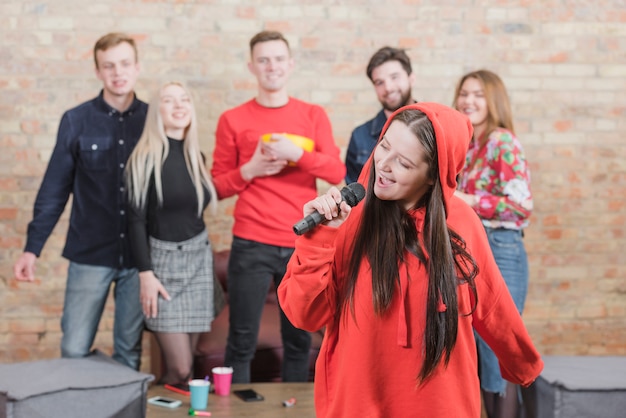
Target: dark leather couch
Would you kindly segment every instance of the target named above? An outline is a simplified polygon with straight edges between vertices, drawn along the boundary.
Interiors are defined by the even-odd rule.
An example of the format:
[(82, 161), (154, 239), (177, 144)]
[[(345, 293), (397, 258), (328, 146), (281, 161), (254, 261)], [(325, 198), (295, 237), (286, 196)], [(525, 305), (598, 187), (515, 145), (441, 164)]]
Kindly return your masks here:
[[(283, 354), (277, 297), (275, 289), (272, 285), (266, 299), (266, 304), (262, 316), (256, 353), (251, 365), (251, 382), (259, 382), (281, 381), (281, 365)], [(201, 378), (205, 376), (211, 376), (211, 368), (224, 365), (224, 357), (229, 325), (229, 308), (228, 303), (221, 313), (213, 322), (211, 331), (200, 336), (194, 360), (194, 377)], [(227, 271), (229, 250), (214, 252), (215, 276), (222, 284), (228, 299), (227, 278)], [(310, 353), (310, 367), (309, 380), (313, 381), (315, 361), (319, 352), (323, 333), (319, 331), (312, 334), (312, 345)], [(156, 342), (153, 338), (151, 343), (152, 373), (159, 377), (161, 364), (160, 353)]]

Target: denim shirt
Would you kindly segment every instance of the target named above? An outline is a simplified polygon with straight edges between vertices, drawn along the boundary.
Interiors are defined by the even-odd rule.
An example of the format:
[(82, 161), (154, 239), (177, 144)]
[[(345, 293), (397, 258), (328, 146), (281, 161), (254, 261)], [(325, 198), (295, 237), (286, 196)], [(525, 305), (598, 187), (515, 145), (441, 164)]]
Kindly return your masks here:
[(124, 186), (124, 169), (128, 158), (143, 130), (148, 105), (135, 97), (130, 107), (122, 114), (104, 102), (102, 90), (99, 96), (64, 113), (59, 126), (56, 143), (34, 205), (33, 218), (28, 226), (25, 250), (39, 256), (45, 243), (59, 219), (71, 194), (73, 195), (69, 226), (63, 256), (73, 262), (115, 268), (133, 268), (127, 234), (126, 194)]
[(346, 154), (346, 163), (347, 173), (345, 179), (346, 184), (356, 182), (362, 170), (363, 166), (370, 156), (378, 140), (387, 118), (383, 109), (374, 118), (359, 126), (353, 130)]

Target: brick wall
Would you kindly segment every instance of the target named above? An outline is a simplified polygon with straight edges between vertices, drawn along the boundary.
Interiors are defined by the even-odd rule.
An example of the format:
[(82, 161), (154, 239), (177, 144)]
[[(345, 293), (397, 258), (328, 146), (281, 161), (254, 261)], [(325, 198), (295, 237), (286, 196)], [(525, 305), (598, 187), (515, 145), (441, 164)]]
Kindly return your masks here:
[[(128, 31), (138, 40), (142, 73), (138, 88), (139, 97), (147, 100), (153, 88), (165, 80), (182, 79), (195, 90), (204, 152), (211, 155), (216, 121), (221, 112), (253, 96), (256, 84), (246, 68), (249, 38), (264, 27), (284, 31), (291, 42), (297, 62), (290, 89), (292, 96), (322, 104), (330, 115), (337, 143), (345, 150), (351, 129), (374, 115), (379, 108), (364, 68), (373, 51), (386, 44), (408, 48), (418, 80), (413, 95), (420, 100), (450, 104), (457, 79), (465, 72), (482, 67), (496, 71), (504, 79), (512, 98), (516, 127), (531, 164), (536, 208), (525, 238), (531, 265), (531, 282), (524, 318), (539, 348), (545, 354), (626, 354), (626, 263), (623, 249), (626, 245), (626, 6), (621, 0), (573, 1), (484, 0), (480, 1), (429, 0), (345, 1), (316, 0), (237, 1), (227, 0), (139, 0), (112, 1), (44, 0), (37, 2), (0, 2), (0, 293), (0, 363), (57, 357), (60, 338), (60, 320), (67, 262), (60, 257), (67, 225), (67, 212), (51, 236), (38, 263), (36, 283), (15, 283), (11, 267), (23, 247), (26, 226), (32, 215), (32, 204), (53, 146), (61, 112), (95, 95), (100, 87), (93, 73), (92, 45), (99, 36), (111, 30)], [(213, 244), (219, 249), (229, 246), (233, 198), (220, 203), (220, 216), (208, 218)], [(112, 322), (110, 302), (96, 344), (105, 351), (110, 351)]]

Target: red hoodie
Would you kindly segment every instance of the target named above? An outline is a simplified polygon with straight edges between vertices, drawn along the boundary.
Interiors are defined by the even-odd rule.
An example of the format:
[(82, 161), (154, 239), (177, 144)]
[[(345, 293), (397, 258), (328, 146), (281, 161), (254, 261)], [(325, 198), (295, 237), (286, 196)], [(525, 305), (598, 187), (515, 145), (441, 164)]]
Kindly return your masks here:
[[(278, 291), (279, 300), (286, 315), (296, 327), (311, 331), (326, 327), (324, 339), (316, 366), (315, 387), (315, 404), (318, 417), (420, 417), (451, 418), (480, 417), (481, 407), (475, 343), (473, 329), (479, 333), (499, 357), (503, 376), (511, 382), (526, 385), (532, 383), (542, 370), (543, 363), (531, 340), (511, 298), (490, 250), (482, 224), (472, 209), (453, 194), (456, 187), (456, 176), (462, 167), (472, 131), (471, 125), (465, 116), (447, 106), (431, 103), (421, 103), (408, 106), (424, 111), (434, 126), (437, 142), (441, 184), (444, 189), (448, 225), (463, 237), (480, 270), (475, 280), (479, 301), (473, 313), (469, 316), (475, 301), (466, 283), (458, 286), (459, 313), (457, 341), (447, 366), (441, 362), (431, 377), (421, 384), (417, 378), (423, 362), (428, 275), (425, 266), (413, 255), (406, 253), (406, 262), (400, 266), (400, 289), (394, 296), (390, 307), (381, 318), (373, 313), (371, 274), (367, 260), (361, 265), (355, 289), (354, 319), (350, 313), (334, 323), (336, 284), (347, 276), (349, 256), (346, 250), (356, 233), (364, 205), (355, 207), (346, 221), (338, 229), (323, 225), (296, 240), (296, 249)], [(423, 229), (425, 209), (411, 211), (419, 231)], [(383, 129), (384, 134), (394, 115)]]

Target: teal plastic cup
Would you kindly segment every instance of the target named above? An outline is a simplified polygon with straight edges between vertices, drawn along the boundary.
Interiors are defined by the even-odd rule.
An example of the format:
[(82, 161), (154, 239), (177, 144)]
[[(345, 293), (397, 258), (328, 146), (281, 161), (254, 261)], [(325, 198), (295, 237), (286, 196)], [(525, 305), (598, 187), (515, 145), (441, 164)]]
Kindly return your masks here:
[(192, 409), (197, 410), (206, 410), (208, 403), (208, 398), (210, 382), (206, 380), (202, 379), (194, 379), (189, 381), (190, 395), (190, 405)]

